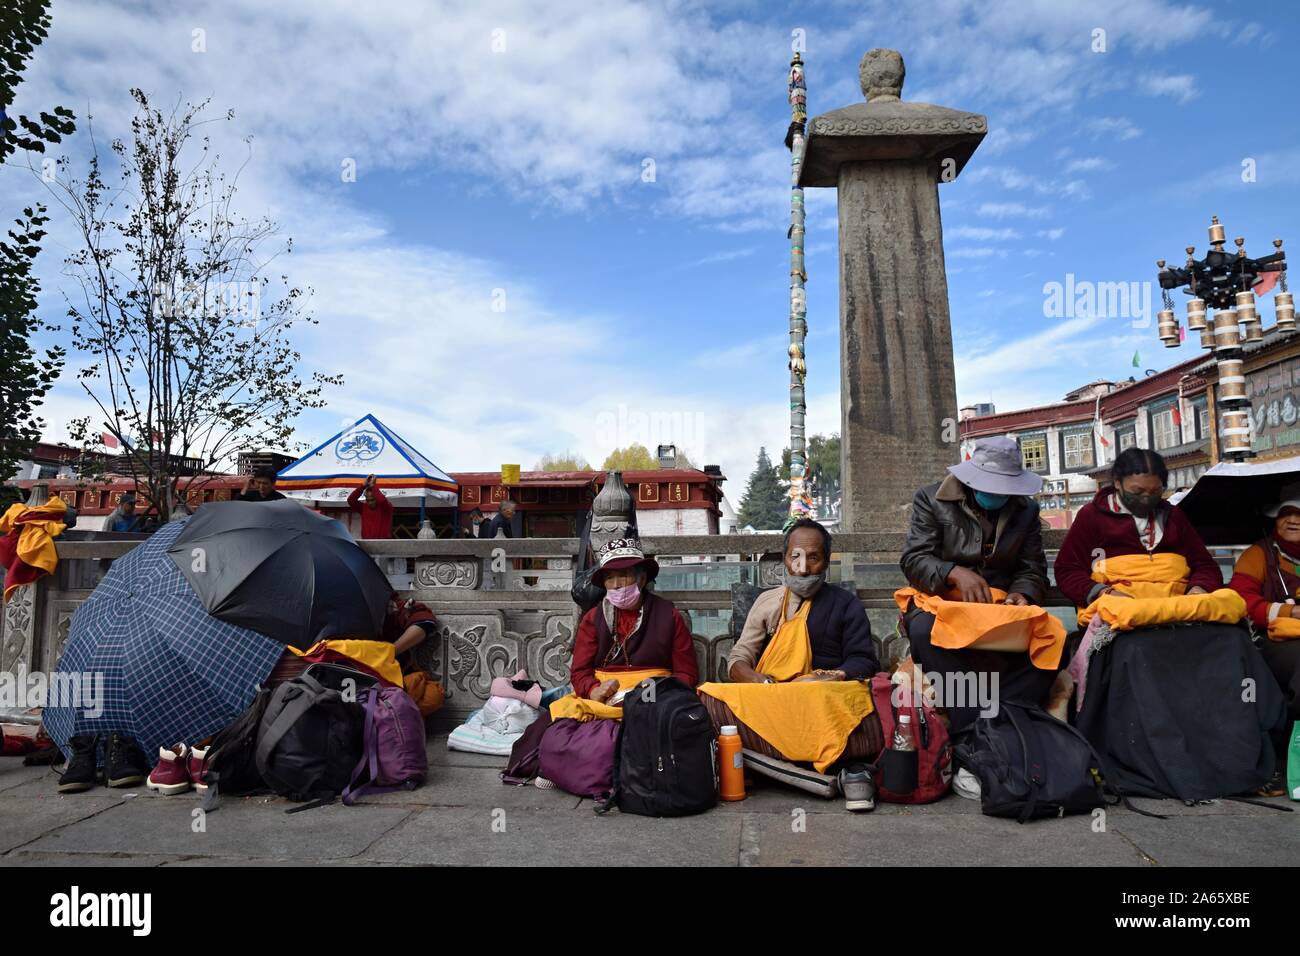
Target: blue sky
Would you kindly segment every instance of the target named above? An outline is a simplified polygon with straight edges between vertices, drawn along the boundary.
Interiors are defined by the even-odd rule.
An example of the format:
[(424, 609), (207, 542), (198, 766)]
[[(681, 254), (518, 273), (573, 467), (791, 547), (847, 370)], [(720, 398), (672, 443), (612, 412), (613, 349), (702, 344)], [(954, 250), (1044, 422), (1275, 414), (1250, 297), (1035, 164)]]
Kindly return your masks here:
[[(1168, 351), (1130, 316), (1046, 316), (1044, 286), (1051, 282), (1152, 282), (1158, 257), (1180, 262), (1188, 243), (1203, 251), (1211, 213), (1261, 255), (1275, 236), (1292, 242), (1300, 189), (1300, 132), (1291, 116), (1298, 7), (1284, 2), (1226, 6), (1158, 2), (859, 2), (839, 4), (529, 3), (106, 3), (54, 0), (52, 29), (19, 91), (19, 112), (65, 104), (109, 137), (127, 128), (130, 85), (163, 99), (212, 97), (212, 112), (236, 111), (221, 150), (237, 163), (253, 135), (251, 161), (242, 174), (239, 209), (251, 217), (270, 213), (295, 244), (282, 264), (294, 282), (311, 288), (318, 325), (298, 337), (306, 366), (345, 375), (326, 408), (300, 418), (299, 437), (312, 444), (371, 411), (447, 470), (486, 469), (571, 449), (597, 464), (614, 445), (676, 441), (697, 464), (721, 463), (738, 498), (760, 444), (774, 452), (787, 443), (788, 165), (785, 79), (793, 30), (804, 30), (810, 115), (861, 101), (856, 64), (869, 47), (900, 48), (909, 69), (903, 97), (987, 114), (990, 133), (956, 183), (940, 186), (960, 403), (992, 400), (1002, 410), (1054, 400), (1088, 379), (1128, 377), (1135, 349), (1148, 369), (1193, 357), (1196, 343)], [(834, 191), (808, 191), (809, 430), (839, 430), (837, 253)], [(74, 240), (57, 219), (42, 262), (46, 314), (61, 314), (59, 262)], [(62, 422), (87, 410), (69, 372), (47, 402), (48, 438), (63, 439)], [(37, 195), (30, 173), (0, 168), (0, 209), (15, 210)], [(84, 127), (65, 149), (76, 164), (86, 157)], [(341, 179), (344, 160), (356, 160), (356, 182)], [(655, 182), (642, 181), (644, 160), (655, 161)], [(506, 312), (491, 309), (496, 289), (506, 293)], [(1253, 160), (1254, 182), (1242, 182), (1242, 161)], [(194, 29), (204, 30), (205, 52), (193, 51)]]

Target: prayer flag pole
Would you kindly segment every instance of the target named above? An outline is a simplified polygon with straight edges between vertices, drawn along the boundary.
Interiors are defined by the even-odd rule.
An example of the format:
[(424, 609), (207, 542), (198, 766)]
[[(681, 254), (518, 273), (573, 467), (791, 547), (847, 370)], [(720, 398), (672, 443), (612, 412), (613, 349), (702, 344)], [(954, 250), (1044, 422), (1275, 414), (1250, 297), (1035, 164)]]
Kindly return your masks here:
[(790, 509), (786, 527), (800, 518), (812, 516), (811, 498), (805, 486), (807, 468), (805, 434), (806, 403), (805, 388), (806, 367), (804, 347), (807, 332), (804, 245), (805, 225), (804, 192), (799, 183), (805, 148), (806, 92), (803, 64), (799, 52), (794, 52), (788, 76), (788, 97), (791, 108), (791, 122), (784, 141), (791, 152), (791, 221), (788, 233), (791, 245), (790, 276), (789, 348), (790, 392)]

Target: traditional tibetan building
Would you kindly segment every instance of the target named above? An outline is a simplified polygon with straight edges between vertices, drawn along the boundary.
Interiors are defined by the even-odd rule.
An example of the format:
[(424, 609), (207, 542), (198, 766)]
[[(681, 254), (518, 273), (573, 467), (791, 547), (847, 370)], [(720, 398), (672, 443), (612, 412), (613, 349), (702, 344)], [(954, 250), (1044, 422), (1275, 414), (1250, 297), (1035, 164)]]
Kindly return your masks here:
[[(985, 415), (968, 406), (960, 425), (963, 458), (978, 438), (1006, 434), (1018, 440), (1025, 466), (1045, 478), (1039, 497), (1042, 516), (1052, 527), (1067, 528), (1078, 509), (1096, 494), (1118, 453), (1132, 446), (1157, 450), (1169, 464), (1169, 490), (1189, 488), (1202, 473), (1221, 459), (1216, 410), (1218, 372), (1213, 359), (1201, 355), (1162, 371), (1120, 382), (1096, 381), (1068, 393), (1061, 403)], [(1271, 330), (1258, 342), (1243, 347), (1247, 397), (1251, 403), (1252, 449), (1259, 460), (1296, 455), (1300, 448), (1300, 334)]]
[[(477, 508), (487, 515), (496, 511), (503, 500), (510, 498), (517, 502), (516, 531), (526, 537), (577, 537), (595, 495), (605, 481), (605, 472), (521, 472), (519, 483), (503, 485), (500, 472), (450, 472), (460, 491), (457, 508), (429, 508), (426, 514), (439, 537), (454, 536), (457, 528), (469, 525), (469, 514)], [(719, 534), (722, 514), (722, 473), (712, 465), (704, 469), (664, 469), (623, 472), (624, 481), (635, 496), (639, 529), (644, 536)], [(135, 490), (131, 478), (113, 477), (92, 483), (69, 477), (40, 480), (54, 494), (79, 511), (78, 528), (94, 530), (102, 526), (103, 518), (117, 506), (124, 492)], [(209, 501), (229, 500), (239, 492), (245, 478), (232, 475), (207, 475), (180, 480), (180, 488), (190, 509)], [(419, 529), (419, 506), (396, 507), (393, 535), (413, 538)], [(360, 534), (360, 522), (341, 503), (323, 503), (321, 510), (348, 523), (354, 534)], [(38, 480), (31, 479), (15, 482), (26, 489)]]

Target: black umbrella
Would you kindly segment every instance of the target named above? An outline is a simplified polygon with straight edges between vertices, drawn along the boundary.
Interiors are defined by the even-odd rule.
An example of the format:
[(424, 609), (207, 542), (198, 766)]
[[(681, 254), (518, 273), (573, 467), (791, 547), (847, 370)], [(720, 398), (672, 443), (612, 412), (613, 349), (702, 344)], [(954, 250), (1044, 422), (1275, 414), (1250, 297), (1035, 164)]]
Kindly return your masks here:
[(1207, 544), (1211, 546), (1248, 545), (1260, 539), (1272, 525), (1272, 520), (1264, 515), (1264, 511), (1277, 503), (1283, 488), (1300, 480), (1300, 456), (1259, 463), (1221, 463), (1206, 471), (1195, 483), (1178, 505)]
[(319, 515), (291, 499), (268, 502), (212, 502), (200, 508), (168, 551), (209, 613), (223, 621), (249, 628), (302, 650), (321, 639), (343, 635), (370, 638), (379, 636), (392, 591), (386, 577), (339, 521)]

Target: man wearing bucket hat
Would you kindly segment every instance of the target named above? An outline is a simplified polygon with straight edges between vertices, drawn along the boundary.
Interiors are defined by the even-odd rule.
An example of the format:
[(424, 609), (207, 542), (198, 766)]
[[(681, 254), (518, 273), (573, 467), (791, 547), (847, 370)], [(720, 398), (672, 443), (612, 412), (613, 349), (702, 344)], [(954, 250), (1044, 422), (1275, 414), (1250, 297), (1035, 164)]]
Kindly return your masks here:
[[(1005, 593), (1002, 603), (1019, 606), (1040, 604), (1049, 589), (1036, 494), (1043, 479), (1024, 468), (1018, 443), (1008, 436), (979, 439), (967, 460), (949, 468), (950, 475), (940, 482), (918, 490), (913, 500), (910, 526), (900, 566), (915, 591), (982, 604), (994, 602), (994, 589)], [(965, 648), (947, 649), (933, 646), (930, 639), (936, 616), (910, 604), (904, 615), (914, 660), (929, 672), (966, 675), (997, 672), (999, 698), (1039, 704), (1051, 688), (1057, 671), (1034, 666), (1028, 653)], [(956, 706), (946, 703), (954, 733), (969, 729), (980, 712), (980, 706)]]
[(592, 579), (606, 588), (606, 597), (583, 616), (578, 626), (570, 672), (575, 694), (603, 703), (614, 696), (620, 685), (615, 677), (596, 678), (597, 669), (604, 674), (661, 667), (693, 689), (698, 683), (698, 668), (692, 638), (683, 618), (672, 603), (647, 589), (660, 569), (654, 558), (646, 555), (636, 536), (611, 539), (597, 552), (598, 567)]

